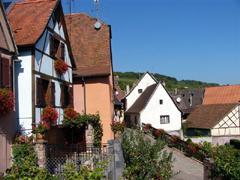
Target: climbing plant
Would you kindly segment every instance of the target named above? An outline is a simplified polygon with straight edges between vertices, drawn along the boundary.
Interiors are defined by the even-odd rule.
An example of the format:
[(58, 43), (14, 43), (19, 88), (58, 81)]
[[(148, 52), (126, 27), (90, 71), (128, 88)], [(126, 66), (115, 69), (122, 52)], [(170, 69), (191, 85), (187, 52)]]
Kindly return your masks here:
[(74, 128), (78, 128), (89, 125), (89, 124), (93, 127), (94, 133), (94, 140), (93, 145), (96, 146), (100, 146), (103, 134), (103, 131), (101, 122), (99, 114), (83, 114), (78, 113), (72, 108), (66, 108), (64, 112), (64, 116), (63, 125), (65, 127)]

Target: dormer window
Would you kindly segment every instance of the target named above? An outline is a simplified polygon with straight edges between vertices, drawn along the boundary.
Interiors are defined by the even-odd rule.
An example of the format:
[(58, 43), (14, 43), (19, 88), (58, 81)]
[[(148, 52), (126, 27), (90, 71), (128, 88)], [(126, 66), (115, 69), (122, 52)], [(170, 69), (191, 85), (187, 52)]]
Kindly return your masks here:
[(139, 94), (143, 92), (143, 90), (142, 89), (138, 89), (138, 92)]
[(160, 106), (161, 105), (163, 104), (163, 100), (161, 98), (159, 101)]
[(53, 35), (50, 35), (49, 40), (50, 47), (49, 48), (49, 54), (51, 57), (63, 60), (65, 60), (65, 44), (58, 39)]

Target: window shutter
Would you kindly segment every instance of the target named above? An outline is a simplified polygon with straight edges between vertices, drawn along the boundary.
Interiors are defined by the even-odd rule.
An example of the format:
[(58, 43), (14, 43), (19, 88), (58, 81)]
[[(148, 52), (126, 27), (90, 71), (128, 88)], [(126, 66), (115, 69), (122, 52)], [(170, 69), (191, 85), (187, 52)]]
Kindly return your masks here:
[(11, 80), (10, 76), (11, 78), (10, 64), (10, 60), (5, 58), (2, 58), (2, 74), (3, 78), (2, 76), (3, 83), (3, 87), (7, 87), (7, 88), (11, 87), (11, 82), (10, 78)]
[(43, 104), (43, 95), (42, 88), (43, 90), (42, 85), (42, 79), (38, 78), (37, 79), (36, 84), (37, 82), (36, 86), (37, 90), (36, 88), (37, 91), (36, 102), (37, 100), (36, 105), (38, 106), (42, 106)]
[(72, 107), (73, 107), (73, 87), (68, 87), (68, 101), (69, 99), (68, 103), (69, 101), (69, 106)]
[(51, 104), (54, 108), (55, 104), (55, 83), (53, 82), (51, 82)]

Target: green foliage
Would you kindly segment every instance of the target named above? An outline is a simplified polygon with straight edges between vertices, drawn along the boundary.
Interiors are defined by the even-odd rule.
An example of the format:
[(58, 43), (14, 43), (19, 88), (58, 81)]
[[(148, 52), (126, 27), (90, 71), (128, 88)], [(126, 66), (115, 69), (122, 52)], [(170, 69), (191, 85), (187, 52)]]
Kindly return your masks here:
[(83, 180), (99, 180), (103, 178), (104, 176), (104, 171), (106, 167), (106, 162), (98, 163), (94, 169), (95, 170), (92, 170), (85, 166), (81, 166), (80, 170), (78, 170), (74, 163), (70, 161), (67, 161), (64, 167), (64, 169), (63, 176), (65, 180), (76, 180), (74, 179)]
[(111, 125), (111, 129), (115, 135), (117, 132), (123, 133), (124, 132), (124, 128), (125, 128), (124, 122), (113, 122)]
[(31, 179), (36, 180), (51, 180), (55, 177), (53, 177), (44, 169), (39, 168), (37, 164), (37, 158), (34, 149), (33, 145), (29, 144), (15, 144), (13, 147), (13, 157), (14, 159), (12, 167), (7, 171), (7, 175), (3, 178), (6, 180), (20, 179), (27, 180)]
[(163, 150), (165, 143), (159, 139), (154, 145), (150, 141), (145, 139), (143, 133), (138, 130), (134, 132), (130, 131), (125, 131), (123, 134), (122, 146), (124, 158), (125, 159), (126, 167), (124, 171), (124, 177), (130, 180), (154, 179), (160, 179), (167, 180), (171, 178), (173, 174), (172, 167), (172, 154), (168, 154), (167, 152)]
[[(211, 86), (218, 86), (218, 84), (214, 83), (208, 83), (199, 81), (191, 80), (182, 80), (178, 81), (176, 78), (158, 74), (159, 73), (153, 73), (153, 76), (159, 81), (164, 81), (166, 84), (167, 89), (170, 90), (170, 91), (176, 89), (174, 88), (182, 89), (186, 88), (193, 89), (201, 88)], [(126, 85), (130, 85), (131, 88), (135, 82), (139, 79), (140, 79), (143, 74), (144, 73), (134, 72), (115, 72), (114, 75), (118, 75), (119, 77), (119, 85), (122, 90), (124, 90), (126, 89)]]
[(216, 153), (214, 157), (214, 170), (213, 174), (217, 177), (218, 176), (222, 177), (222, 179), (227, 180), (240, 180), (240, 151), (236, 149), (229, 145), (223, 145), (217, 147)]
[(99, 114), (93, 115), (95, 114), (82, 114), (84, 115), (78, 114), (74, 119), (70, 119), (68, 116), (64, 116), (63, 125), (63, 126), (71, 128), (79, 128), (85, 126), (86, 126), (89, 124), (93, 127), (94, 131), (94, 143), (93, 141), (94, 146), (99, 147), (101, 144), (102, 137), (103, 135), (103, 131), (101, 122)]

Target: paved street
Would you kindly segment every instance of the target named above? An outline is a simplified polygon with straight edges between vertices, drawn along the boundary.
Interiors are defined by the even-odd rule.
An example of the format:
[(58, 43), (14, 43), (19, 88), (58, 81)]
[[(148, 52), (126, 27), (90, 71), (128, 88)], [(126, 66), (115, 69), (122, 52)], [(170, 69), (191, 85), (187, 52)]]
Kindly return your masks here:
[(185, 156), (180, 152), (167, 147), (165, 148), (168, 152), (172, 152), (173, 153), (174, 163), (174, 173), (178, 173), (171, 179), (174, 180), (203, 180), (203, 165), (200, 163)]

